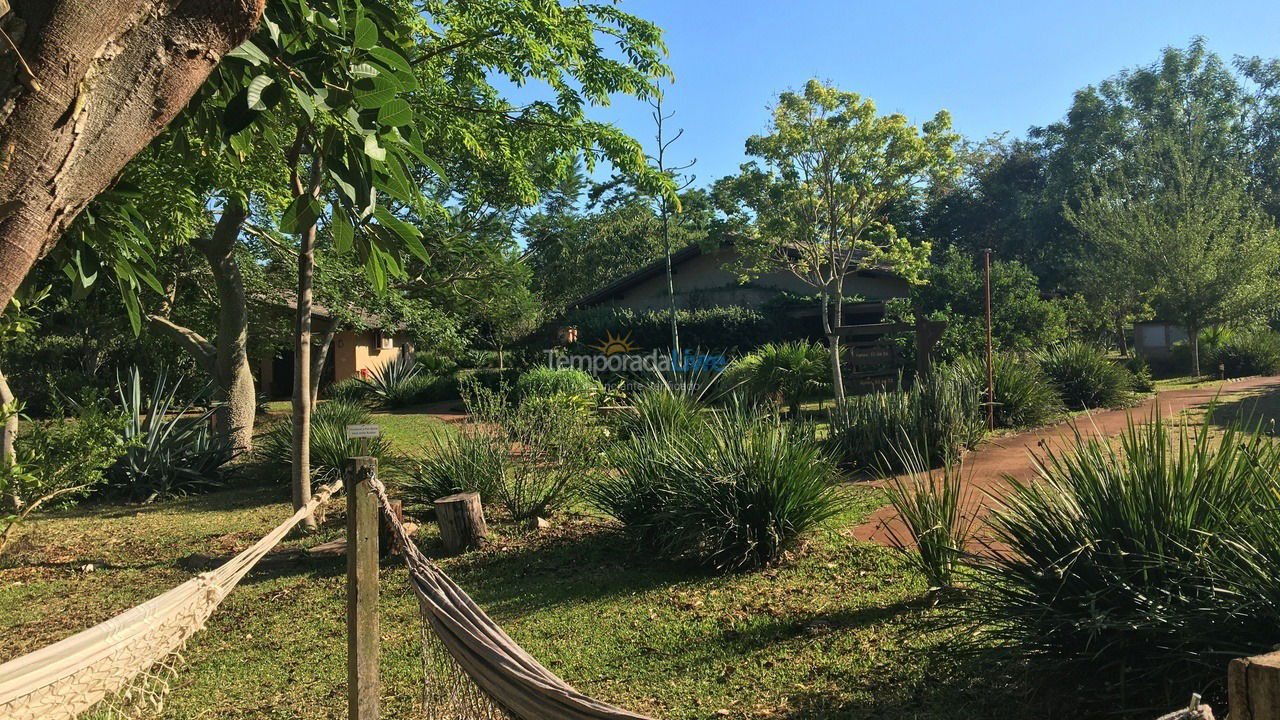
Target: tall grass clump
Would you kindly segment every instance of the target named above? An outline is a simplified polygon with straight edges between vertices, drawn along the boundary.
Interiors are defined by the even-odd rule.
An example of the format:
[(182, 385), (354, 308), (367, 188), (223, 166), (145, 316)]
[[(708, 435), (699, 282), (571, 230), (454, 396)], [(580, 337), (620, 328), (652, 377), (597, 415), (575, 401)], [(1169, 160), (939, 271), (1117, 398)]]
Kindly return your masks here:
[(1228, 658), (1268, 650), (1280, 637), (1280, 593), (1274, 579), (1280, 576), (1280, 503), (1277, 499), (1276, 472), (1280, 465), (1280, 448), (1266, 435), (1232, 428), (1216, 438), (1207, 422), (1197, 430), (1171, 427), (1157, 415), (1150, 424), (1131, 424), (1116, 445), (1104, 439), (1078, 439), (1074, 448), (1039, 456), (1035, 482), (1009, 481), (1009, 489), (989, 521), (996, 546), (1006, 549), (976, 563), (976, 596), (969, 610), (971, 619), (999, 644), (1047, 660), (1062, 670), (1077, 672), (1104, 687), (1115, 681), (1143, 691), (1166, 681), (1178, 693), (1219, 682)]
[(513, 401), (504, 387), (494, 390), (469, 382), (461, 388), (472, 421), (456, 436), (425, 449), (425, 459), (416, 463), (410, 478), (402, 483), (405, 497), (425, 504), (456, 491), (478, 491), (486, 502), (496, 505), (515, 521), (547, 516), (571, 502), (580, 488), (601, 470), (604, 430), (595, 419), (593, 403), (575, 395), (530, 396), (519, 402)]
[[(318, 479), (327, 479), (341, 471), (346, 458), (364, 455), (379, 458), (379, 472), (384, 478), (393, 479), (400, 477), (402, 469), (400, 461), (388, 439), (383, 437), (366, 440), (347, 439), (345, 426), (355, 424), (368, 424), (373, 420), (370, 411), (361, 404), (348, 401), (330, 400), (318, 404), (312, 414), (310, 436), (310, 460), (312, 476)], [(290, 419), (286, 418), (273, 423), (257, 441), (254, 451), (262, 469), (281, 482), (288, 480), (292, 461), (293, 427)]]
[(886, 491), (887, 498), (902, 522), (904, 533), (890, 530), (890, 541), (929, 582), (931, 591), (940, 591), (953, 587), (966, 547), (973, 535), (974, 516), (965, 517), (964, 510), (970, 499), (963, 489), (960, 465), (949, 465), (937, 472), (927, 468), (917, 453), (912, 452), (903, 460), (908, 472), (905, 477), (894, 477)]
[[(994, 356), (992, 365), (995, 402), (995, 426), (1001, 428), (1027, 428), (1045, 424), (1062, 414), (1064, 408), (1056, 389), (1045, 376), (1038, 364), (1011, 353), (999, 353)], [(977, 389), (982, 402), (986, 402), (987, 374), (985, 357), (963, 356), (949, 364), (943, 372), (954, 376), (958, 382)]]
[(1124, 367), (1108, 358), (1103, 350), (1081, 342), (1070, 342), (1039, 352), (1037, 359), (1044, 373), (1057, 389), (1060, 397), (1069, 409), (1113, 408), (1124, 407), (1132, 402), (1134, 379)]
[(725, 571), (744, 570), (776, 562), (806, 534), (839, 512), (845, 504), (838, 487), (835, 463), (808, 429), (753, 416), (738, 407), (707, 418), (705, 425), (692, 431), (669, 432), (655, 426), (620, 443), (611, 453), (615, 474), (599, 478), (588, 488), (588, 499), (602, 511), (619, 520), (664, 556), (695, 561)]
[(981, 415), (979, 390), (962, 379), (945, 373), (939, 373), (905, 390), (891, 390), (850, 397), (828, 412), (829, 428), (828, 440), (849, 466), (881, 473), (898, 472), (905, 468), (903, 459), (914, 447), (931, 467), (956, 461), (963, 449), (977, 445), (983, 436), (985, 425)]
[(819, 344), (800, 341), (767, 344), (733, 362), (726, 371), (727, 381), (738, 390), (758, 400), (775, 401), (788, 408), (791, 418), (797, 418), (802, 401), (821, 396), (830, 387), (827, 349)]
[(502, 478), (509, 460), (509, 451), (489, 433), (477, 428), (466, 428), (456, 433), (437, 433), (429, 446), (424, 447), (424, 457), (410, 463), (406, 478), (397, 485), (398, 494), (411, 502), (428, 505), (441, 498), (461, 492), (476, 492), (485, 498), (491, 497), (496, 483)]
[(704, 423), (702, 415), (708, 407), (690, 394), (675, 392), (661, 384), (644, 386), (633, 392), (628, 401), (628, 407), (618, 411), (613, 416), (613, 424), (619, 436), (624, 438), (652, 432), (690, 432)]

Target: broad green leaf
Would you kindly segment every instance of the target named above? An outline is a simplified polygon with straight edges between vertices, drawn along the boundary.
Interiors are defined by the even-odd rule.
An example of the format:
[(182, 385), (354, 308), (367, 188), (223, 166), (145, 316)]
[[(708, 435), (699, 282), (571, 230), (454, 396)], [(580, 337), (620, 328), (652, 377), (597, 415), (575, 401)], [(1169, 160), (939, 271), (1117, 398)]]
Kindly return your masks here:
[(223, 125), (224, 137), (229, 137), (252, 125), (261, 114), (257, 111), (249, 108), (247, 102), (247, 89), (242, 89), (229, 100), (226, 106), (223, 118)]
[(285, 210), (280, 219), (279, 228), (282, 233), (291, 234), (300, 234), (314, 224), (321, 215), (323, 208), (318, 199), (309, 194), (304, 194), (295, 198)]
[(356, 81), (354, 95), (356, 101), (361, 107), (369, 109), (379, 108), (392, 100), (400, 89), (400, 84), (387, 75), (379, 75), (374, 77), (364, 78)]
[(335, 247), (339, 252), (344, 254), (350, 251), (354, 240), (354, 231), (346, 212), (335, 204), (331, 210), (330, 231), (334, 241)]
[(309, 119), (314, 119), (315, 115), (315, 105), (311, 95), (305, 90), (295, 85), (292, 88), (296, 101)]
[(378, 33), (376, 24), (371, 20), (367, 18), (361, 18), (356, 25), (354, 43), (354, 47), (358, 49), (368, 49), (377, 45), (378, 39)]
[(364, 78), (379, 76), (379, 67), (370, 63), (357, 63), (351, 66), (351, 75), (356, 78)]
[(274, 82), (271, 77), (264, 75), (259, 75), (251, 80), (247, 88), (246, 103), (249, 109), (261, 111), (267, 109), (267, 105), (262, 100), (263, 91)]
[(386, 150), (379, 145), (378, 138), (373, 134), (365, 136), (364, 147), (364, 153), (377, 162), (383, 162), (386, 158)]
[(410, 123), (413, 118), (413, 112), (408, 102), (398, 98), (394, 98), (380, 108), (377, 118), (379, 123), (388, 126), (401, 126)]
[(266, 64), (270, 63), (270, 58), (259, 48), (251, 41), (246, 41), (228, 53), (224, 56), (244, 60), (254, 66)]

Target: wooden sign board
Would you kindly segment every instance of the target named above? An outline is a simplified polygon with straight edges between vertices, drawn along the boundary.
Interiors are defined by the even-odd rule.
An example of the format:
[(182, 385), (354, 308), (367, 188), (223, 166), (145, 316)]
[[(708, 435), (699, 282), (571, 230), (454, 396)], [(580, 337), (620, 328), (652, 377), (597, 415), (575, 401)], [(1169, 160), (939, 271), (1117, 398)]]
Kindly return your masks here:
[(375, 424), (367, 424), (363, 425), (346, 425), (346, 437), (349, 439), (354, 439), (375, 438), (380, 437), (380, 426)]
[(892, 389), (897, 384), (898, 374), (878, 374), (851, 378), (846, 380), (846, 390), (851, 394), (869, 393), (879, 391)]
[(855, 365), (875, 365), (895, 363), (899, 357), (896, 346), (888, 343), (879, 343), (875, 344), (850, 346), (847, 351), (847, 361)]

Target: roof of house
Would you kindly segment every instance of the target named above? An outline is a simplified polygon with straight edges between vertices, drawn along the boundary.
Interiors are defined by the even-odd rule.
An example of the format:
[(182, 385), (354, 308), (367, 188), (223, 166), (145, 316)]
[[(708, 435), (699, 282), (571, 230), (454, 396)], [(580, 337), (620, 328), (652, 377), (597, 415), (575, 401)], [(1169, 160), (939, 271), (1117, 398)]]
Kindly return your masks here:
[[(666, 266), (666, 257), (661, 257), (622, 277), (621, 277), (570, 303), (566, 309), (572, 310), (602, 302), (635, 287), (644, 281), (664, 273)], [(671, 260), (673, 269), (677, 266), (704, 254), (708, 251), (697, 243), (686, 246), (672, 253)], [(858, 271), (865, 276), (880, 276), (897, 277), (896, 274), (886, 268), (866, 268)], [(733, 245), (733, 241), (730, 239), (722, 242), (714, 251)]]

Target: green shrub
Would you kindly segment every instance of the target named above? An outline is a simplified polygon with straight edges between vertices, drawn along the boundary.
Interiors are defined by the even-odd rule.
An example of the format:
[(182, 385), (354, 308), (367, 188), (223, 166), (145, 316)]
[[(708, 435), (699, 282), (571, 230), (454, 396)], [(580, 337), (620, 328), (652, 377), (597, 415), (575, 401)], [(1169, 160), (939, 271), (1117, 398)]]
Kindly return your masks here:
[(1209, 362), (1215, 367), (1220, 364), (1228, 377), (1239, 377), (1253, 375), (1271, 375), (1280, 374), (1280, 334), (1263, 329), (1244, 332), (1233, 332), (1221, 341), (1211, 355)]
[(371, 395), (369, 385), (358, 377), (354, 376), (332, 384), (326, 390), (326, 399), (347, 403), (360, 403), (370, 399)]
[[(995, 354), (992, 365), (996, 406), (994, 415), (997, 428), (1026, 428), (1044, 424), (1059, 416), (1064, 409), (1056, 389), (1047, 379), (1037, 363), (1029, 361), (1015, 354), (1002, 352)], [(955, 377), (956, 381), (977, 389), (982, 402), (986, 402), (987, 378), (985, 357), (963, 356), (947, 366), (944, 372)]]
[(1125, 368), (1108, 358), (1103, 350), (1083, 343), (1069, 342), (1038, 353), (1037, 359), (1045, 374), (1058, 390), (1060, 398), (1067, 407), (1074, 410), (1105, 407), (1110, 408), (1124, 407), (1132, 402), (1133, 378)]
[[(369, 410), (361, 404), (344, 401), (330, 400), (318, 404), (312, 412), (310, 435), (310, 464), (313, 478), (326, 481), (340, 471), (346, 458), (367, 455), (379, 458), (379, 472), (384, 479), (395, 480), (403, 475), (403, 464), (387, 438), (381, 437), (368, 440), (347, 439), (346, 425), (372, 423), (372, 416)], [(292, 462), (293, 424), (291, 418), (284, 418), (271, 425), (257, 440), (254, 453), (262, 468), (280, 482), (289, 481)]]
[(788, 407), (793, 418), (798, 416), (801, 402), (830, 391), (830, 371), (828, 350), (820, 344), (796, 341), (781, 343), (769, 343), (733, 362), (726, 371), (726, 383), (757, 398), (769, 400), (776, 398)]
[(910, 455), (907, 462), (907, 477), (894, 477), (886, 491), (887, 498), (903, 523), (907, 536), (903, 538), (891, 530), (890, 541), (926, 577), (933, 591), (951, 588), (973, 530), (974, 516), (965, 517), (963, 512), (968, 499), (962, 491), (962, 480), (959, 466), (948, 466), (938, 473), (926, 468), (918, 456)]
[(586, 372), (575, 369), (558, 369), (547, 367), (536, 367), (521, 374), (515, 382), (514, 392), (518, 400), (530, 397), (546, 397), (557, 395), (595, 396), (602, 392), (603, 388), (599, 381)]
[[(514, 404), (505, 392), (490, 390), (472, 382), (463, 385), (462, 393), (473, 422), (462, 431), (470, 436), (466, 442), (486, 443), (491, 447), (484, 451), (486, 457), (494, 455), (502, 458), (501, 464), (485, 463), (481, 467), (498, 471), (488, 484), (488, 500), (499, 505), (515, 520), (543, 517), (565, 506), (583, 483), (600, 470), (604, 434), (594, 415), (593, 404), (580, 397), (560, 394), (547, 397), (533, 396)], [(459, 456), (445, 454), (440, 462), (449, 463)], [(471, 472), (470, 468), (462, 467), (458, 473)], [(467, 447), (468, 452), (481, 452), (473, 447)]]
[(437, 434), (432, 444), (424, 449), (424, 456), (410, 465), (408, 475), (398, 486), (398, 494), (411, 502), (428, 505), (440, 498), (461, 492), (477, 492), (484, 498), (491, 498), (495, 485), (506, 471), (505, 465), (509, 460), (509, 450), (494, 440), (494, 435), (472, 426), (457, 433)]
[[(816, 320), (798, 322), (784, 314), (772, 313), (767, 315), (758, 310), (739, 306), (726, 306), (691, 310), (676, 310), (682, 347), (712, 347), (719, 351), (740, 351), (753, 349), (768, 343), (804, 339), (822, 331)], [(610, 333), (619, 337), (629, 337), (632, 344), (645, 350), (668, 348), (671, 344), (669, 311), (655, 310), (638, 313), (629, 309), (597, 307), (574, 311), (565, 315), (564, 324), (578, 327), (580, 349), (599, 342)]]
[(828, 441), (851, 467), (883, 473), (902, 471), (909, 453), (918, 451), (929, 465), (936, 466), (954, 462), (962, 450), (978, 443), (984, 434), (985, 423), (980, 411), (981, 395), (976, 387), (946, 373), (938, 373), (931, 379), (918, 383), (908, 390), (886, 391), (851, 397), (828, 412), (829, 430)]
[[(1117, 446), (1107, 439), (1078, 439), (1074, 447), (1061, 452), (1048, 451), (1038, 459), (1039, 477), (1030, 482), (1013, 481), (989, 521), (995, 543), (1009, 549), (977, 561), (976, 596), (968, 611), (990, 641), (1044, 658), (1105, 682), (1127, 683), (1132, 692), (1145, 680), (1179, 692), (1220, 679), (1226, 658), (1269, 650), (1280, 635), (1280, 548), (1276, 540), (1280, 514), (1274, 470), (1280, 466), (1280, 446), (1263, 434), (1231, 429), (1218, 441), (1207, 422), (1197, 432), (1184, 428), (1173, 434), (1158, 413), (1151, 424), (1130, 424)], [(1145, 705), (1153, 699), (1139, 691)]]
[[(64, 507), (93, 492), (105, 479), (107, 470), (125, 450), (123, 436), (125, 417), (120, 411), (95, 404), (76, 406), (74, 417), (52, 421), (27, 421), (22, 423), (15, 445), (16, 457), (12, 464), (0, 462), (0, 503), (16, 498), (21, 503), (17, 513), (10, 514), (0, 511), (0, 552), (12, 534), (12, 528), (36, 510)], [(20, 406), (0, 411), (0, 423), (6, 419), (5, 412), (20, 412)]]
[[(221, 484), (221, 468), (235, 457), (235, 451), (229, 439), (215, 433), (211, 426), (217, 406), (198, 411), (194, 400), (182, 403), (177, 400), (182, 383), (181, 378), (170, 385), (167, 370), (156, 374), (149, 397), (142, 393), (140, 371), (132, 367), (127, 380), (119, 382), (118, 393), (126, 418), (123, 434), (125, 442), (124, 452), (108, 470), (103, 492), (135, 501), (149, 502), (158, 498), (179, 496), (211, 489)], [(207, 395), (209, 387), (196, 398)]]
[(1134, 356), (1125, 361), (1124, 366), (1132, 378), (1132, 388), (1135, 393), (1149, 393), (1155, 391), (1155, 383), (1150, 363), (1143, 356)]
[(616, 474), (599, 478), (587, 491), (594, 506), (627, 525), (665, 556), (690, 559), (723, 570), (743, 570), (775, 562), (802, 536), (839, 512), (844, 501), (836, 486), (836, 468), (823, 446), (805, 428), (754, 417), (738, 408), (709, 418), (704, 426), (691, 432), (648, 432), (631, 437), (616, 447), (612, 457)]

